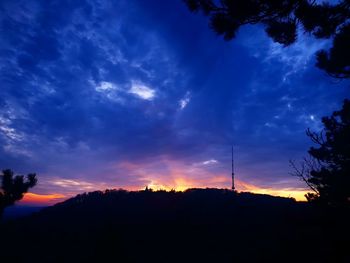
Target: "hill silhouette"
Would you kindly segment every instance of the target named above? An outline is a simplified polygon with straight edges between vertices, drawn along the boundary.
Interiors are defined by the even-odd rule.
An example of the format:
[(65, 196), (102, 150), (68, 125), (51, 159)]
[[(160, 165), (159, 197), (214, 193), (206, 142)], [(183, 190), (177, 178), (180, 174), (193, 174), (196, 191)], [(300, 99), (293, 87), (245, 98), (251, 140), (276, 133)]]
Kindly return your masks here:
[(348, 246), (350, 241), (348, 222), (349, 214), (344, 211), (319, 208), (303, 202), (296, 202), (294, 199), (247, 193), (238, 193), (223, 189), (190, 189), (184, 192), (144, 191), (107, 190), (81, 194), (66, 201), (44, 209), (30, 216), (7, 222), (1, 225), (1, 256), (14, 262), (198, 262), (349, 262)]

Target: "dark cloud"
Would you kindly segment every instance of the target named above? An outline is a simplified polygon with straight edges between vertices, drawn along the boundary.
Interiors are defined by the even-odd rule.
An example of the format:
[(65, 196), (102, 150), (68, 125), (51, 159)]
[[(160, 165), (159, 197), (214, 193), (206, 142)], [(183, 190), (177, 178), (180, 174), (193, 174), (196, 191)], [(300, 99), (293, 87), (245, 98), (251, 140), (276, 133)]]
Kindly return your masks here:
[(188, 181), (200, 180), (200, 171), (213, 177), (229, 173), (230, 145), (234, 143), (237, 154), (237, 175), (240, 180), (263, 185), (284, 186), (287, 182), (293, 186), (300, 185), (288, 175), (288, 160), (302, 157), (309, 145), (304, 133), (307, 127), (320, 129), (320, 118), (338, 108), (347, 91), (348, 82), (336, 83), (315, 68), (313, 53), (327, 44), (305, 38), (288, 48), (273, 44), (258, 27), (245, 27), (234, 42), (224, 42), (209, 30), (203, 17), (192, 15), (180, 1), (88, 1), (2, 1), (0, 5), (0, 24), (1, 28), (0, 55), (1, 86), (0, 95), (0, 165), (22, 171), (35, 170), (42, 175), (40, 191), (63, 191), (64, 187), (73, 188), (77, 181), (83, 182), (77, 190), (88, 189), (94, 182), (101, 187), (114, 186), (139, 187), (158, 177), (170, 184), (177, 181), (173, 177), (186, 174)]

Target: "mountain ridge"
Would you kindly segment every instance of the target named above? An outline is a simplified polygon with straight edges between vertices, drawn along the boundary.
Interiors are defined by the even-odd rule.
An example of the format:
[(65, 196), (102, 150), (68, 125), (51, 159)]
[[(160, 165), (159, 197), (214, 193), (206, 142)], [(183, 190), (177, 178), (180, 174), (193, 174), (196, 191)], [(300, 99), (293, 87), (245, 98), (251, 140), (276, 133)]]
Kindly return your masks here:
[[(337, 256), (337, 262), (346, 262), (349, 258), (345, 245), (339, 241), (349, 241), (349, 234), (339, 239), (336, 235), (347, 221), (334, 223), (332, 218), (325, 216), (329, 213), (307, 203), (297, 202), (291, 198), (278, 197), (247, 193), (238, 193), (225, 189), (190, 189), (183, 192), (145, 190), (141, 191), (111, 190), (84, 193), (50, 207), (45, 208), (27, 217), (17, 219), (0, 226), (4, 237), (1, 246), (4, 250), (3, 256), (10, 256), (14, 262), (100, 262), (113, 260), (123, 262), (263, 262), (291, 262), (331, 262)], [(30, 240), (21, 248), (22, 253), (15, 253), (14, 243), (19, 240), (27, 240), (29, 236)], [(311, 250), (316, 248), (324, 251), (324, 255), (314, 255)], [(40, 253), (32, 253), (40, 248)], [(312, 236), (314, 241), (309, 241)]]

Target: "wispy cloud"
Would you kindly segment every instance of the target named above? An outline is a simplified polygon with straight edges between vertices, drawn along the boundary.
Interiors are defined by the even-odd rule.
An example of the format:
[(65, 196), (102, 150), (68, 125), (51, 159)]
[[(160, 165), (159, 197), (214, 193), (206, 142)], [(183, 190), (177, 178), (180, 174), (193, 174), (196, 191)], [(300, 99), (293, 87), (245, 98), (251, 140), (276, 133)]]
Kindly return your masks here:
[[(318, 125), (321, 117), (337, 109), (349, 90), (346, 82), (333, 84), (313, 64), (313, 53), (323, 45), (304, 36), (300, 37), (300, 42), (288, 48), (273, 44), (259, 27), (253, 34), (246, 26), (233, 42), (220, 41), (207, 27), (206, 23), (192, 15), (180, 1), (78, 1), (64, 1), (58, 6), (55, 1), (6, 1), (0, 1), (0, 17), (4, 26), (1, 31), (0, 82), (0, 165), (25, 173), (33, 171), (38, 173), (39, 183), (35, 188), (36, 194), (59, 193), (66, 196), (96, 189), (124, 187), (130, 189), (139, 189), (152, 184), (182, 189), (186, 187), (230, 187), (230, 145), (234, 142), (237, 149), (237, 179), (266, 189), (275, 182), (274, 189), (288, 188), (280, 182), (288, 176), (288, 159), (300, 157), (308, 150), (304, 129)], [(168, 16), (169, 10), (173, 11), (178, 15)], [(297, 186), (299, 182), (289, 181), (290, 185)]]
[(329, 40), (316, 40), (311, 37), (299, 32), (299, 36), (297, 42), (290, 46), (286, 47), (278, 43), (270, 41), (269, 47), (265, 59), (266, 62), (271, 63), (279, 62), (284, 69), (285, 73), (283, 75), (282, 80), (287, 81), (289, 77), (295, 74), (305, 71), (309, 67), (314, 65), (309, 62), (315, 61), (315, 56), (316, 52), (324, 48), (329, 44)]
[(184, 97), (179, 101), (180, 109), (182, 110), (187, 106), (190, 101), (191, 97), (190, 99), (190, 93), (187, 91)]
[(202, 162), (203, 165), (210, 165), (218, 163), (218, 161), (214, 159), (212, 159)]

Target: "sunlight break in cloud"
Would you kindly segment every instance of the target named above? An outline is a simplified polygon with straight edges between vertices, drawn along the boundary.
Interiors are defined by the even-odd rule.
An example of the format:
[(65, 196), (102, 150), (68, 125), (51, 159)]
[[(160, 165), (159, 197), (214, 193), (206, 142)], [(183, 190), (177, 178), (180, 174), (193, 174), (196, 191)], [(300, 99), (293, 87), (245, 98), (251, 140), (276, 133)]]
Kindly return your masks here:
[(132, 85), (131, 90), (130, 88), (129, 93), (131, 93), (137, 96), (142, 99), (147, 100), (152, 100), (155, 96), (155, 90), (152, 89), (142, 84), (137, 82), (133, 82)]

